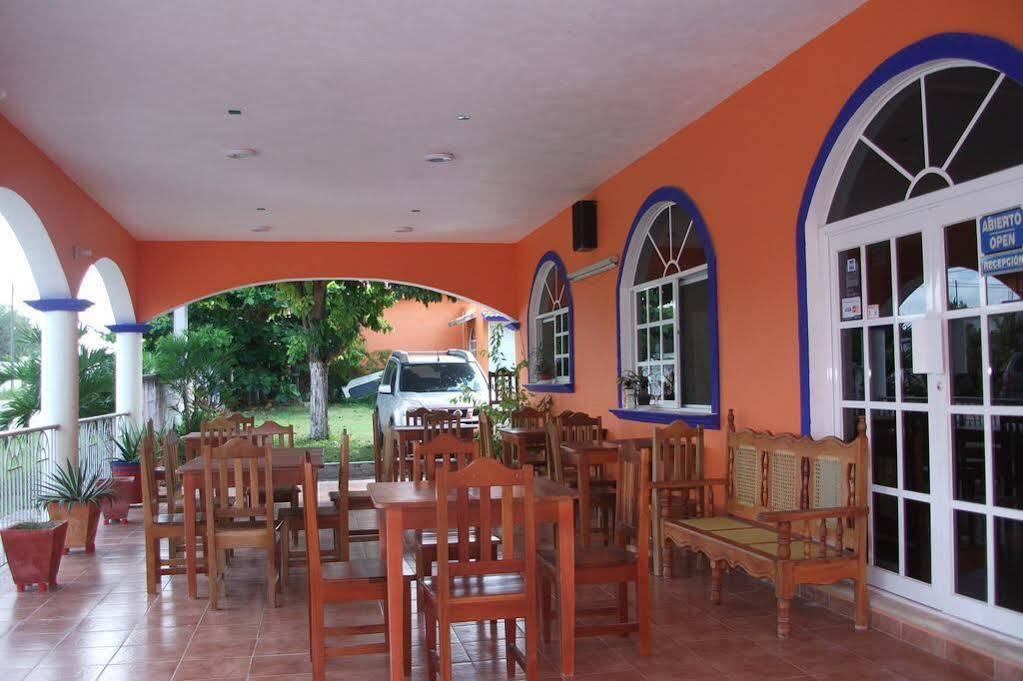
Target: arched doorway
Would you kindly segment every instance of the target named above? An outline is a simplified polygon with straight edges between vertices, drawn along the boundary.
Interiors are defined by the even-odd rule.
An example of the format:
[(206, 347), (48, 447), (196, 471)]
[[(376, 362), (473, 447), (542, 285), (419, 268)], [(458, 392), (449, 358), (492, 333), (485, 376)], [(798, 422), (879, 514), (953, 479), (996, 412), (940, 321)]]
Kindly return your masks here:
[(1013, 632), (1023, 629), (1023, 590), (1017, 577), (1023, 570), (1023, 392), (1016, 387), (1023, 365), (1023, 155), (1023, 54), (990, 39), (948, 36), (917, 44), (889, 60), (852, 99), (819, 158), (819, 180), (811, 184), (804, 209), (806, 326), (802, 329), (807, 370), (804, 401), (812, 434), (850, 436), (860, 415), (866, 418), (870, 442), (871, 582), (879, 587), (986, 626)]

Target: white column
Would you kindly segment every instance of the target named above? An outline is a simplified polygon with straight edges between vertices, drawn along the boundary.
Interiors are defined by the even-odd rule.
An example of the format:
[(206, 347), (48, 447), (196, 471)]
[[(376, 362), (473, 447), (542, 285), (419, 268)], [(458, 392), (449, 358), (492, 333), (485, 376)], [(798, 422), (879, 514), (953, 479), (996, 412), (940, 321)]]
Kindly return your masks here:
[(54, 454), (60, 462), (78, 461), (78, 411), (79, 407), (78, 344), (78, 312), (90, 306), (91, 302), (75, 299), (53, 299), (49, 300), (29, 301), (30, 306), (43, 312), (41, 329), (40, 425), (58, 425), (54, 440)]
[(175, 336), (180, 336), (184, 334), (188, 327), (188, 306), (184, 305), (174, 309), (173, 312), (173, 332)]
[(143, 420), (142, 342), (142, 335), (146, 329), (145, 325), (127, 324), (110, 326), (109, 328), (116, 333), (115, 410), (119, 413), (128, 413), (134, 422), (141, 427)]

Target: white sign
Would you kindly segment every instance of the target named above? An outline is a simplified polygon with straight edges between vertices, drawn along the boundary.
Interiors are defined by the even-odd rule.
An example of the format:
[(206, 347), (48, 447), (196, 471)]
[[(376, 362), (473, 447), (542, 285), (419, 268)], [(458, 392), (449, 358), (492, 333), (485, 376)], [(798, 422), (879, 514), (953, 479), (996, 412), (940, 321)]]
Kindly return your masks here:
[(862, 310), (861, 309), (861, 296), (854, 296), (841, 299), (841, 316), (842, 320), (846, 320), (860, 318)]

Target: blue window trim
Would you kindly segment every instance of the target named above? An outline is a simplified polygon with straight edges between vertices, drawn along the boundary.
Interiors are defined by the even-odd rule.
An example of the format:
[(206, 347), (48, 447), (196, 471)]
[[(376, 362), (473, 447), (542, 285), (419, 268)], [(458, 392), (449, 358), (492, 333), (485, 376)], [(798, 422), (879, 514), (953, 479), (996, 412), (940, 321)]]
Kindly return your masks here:
[(92, 302), (84, 299), (72, 298), (52, 298), (50, 299), (42, 299), (29, 301), (25, 301), (27, 305), (39, 311), (45, 312), (54, 311), (63, 311), (80, 312), (85, 310), (92, 306)]
[(866, 78), (845, 103), (824, 139), (809, 173), (798, 215), (796, 229), (796, 242), (801, 423), (802, 434), (810, 434), (810, 410), (809, 343), (805, 241), (805, 228), (810, 205), (825, 165), (839, 136), (862, 105), (873, 93), (900, 74), (923, 64), (943, 59), (965, 59), (998, 69), (1019, 82), (1023, 82), (1023, 52), (1006, 42), (987, 36), (963, 33), (943, 33), (926, 38), (899, 51), (884, 61)]
[[(693, 200), (682, 190), (676, 187), (665, 186), (656, 190), (647, 197), (637, 212), (627, 236), (620, 260), (615, 295), (618, 376), (622, 373), (621, 300), (622, 279), (625, 273), (625, 265), (637, 227), (650, 210), (658, 203), (671, 202), (676, 204), (690, 215), (701, 238), (707, 262), (708, 284), (708, 323), (710, 335), (711, 391), (711, 412), (707, 414), (694, 414), (683, 410), (639, 409), (623, 409), (622, 391), (616, 389), (616, 399), (619, 409), (610, 409), (611, 413), (625, 420), (659, 423), (668, 423), (678, 420), (710, 429), (720, 429), (719, 339), (718, 332), (718, 297), (716, 271), (716, 257), (711, 237), (701, 213)], [(642, 241), (634, 246), (640, 248)]]
[[(569, 368), (568, 381), (564, 383), (529, 383), (524, 386), (527, 390), (537, 393), (574, 393), (574, 370), (575, 366), (574, 355), (574, 305), (572, 299), (571, 288), (566, 269), (562, 260), (554, 251), (548, 251), (540, 259), (535, 269), (527, 305), (531, 306), (541, 269), (548, 263), (553, 263), (559, 275), (564, 282), (568, 311), (569, 354)], [(532, 310), (527, 307), (527, 358), (531, 360), (532, 346), (533, 323)]]
[(149, 324), (139, 323), (124, 323), (106, 326), (112, 333), (139, 333), (143, 334), (149, 332), (151, 328)]

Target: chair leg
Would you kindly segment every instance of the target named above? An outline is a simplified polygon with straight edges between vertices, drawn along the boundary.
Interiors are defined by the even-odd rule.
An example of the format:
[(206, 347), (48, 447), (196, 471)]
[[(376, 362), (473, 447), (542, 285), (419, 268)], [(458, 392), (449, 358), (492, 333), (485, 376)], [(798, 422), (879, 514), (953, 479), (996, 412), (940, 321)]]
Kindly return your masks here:
[(624, 623), (629, 621), (628, 594), (628, 582), (619, 582), (617, 590), (617, 615), (619, 623)]
[(433, 679), (436, 675), (436, 660), (435, 655), (437, 648), (437, 624), (435, 620), (435, 614), (428, 600), (419, 601), (420, 607), (423, 611), (426, 629), (425, 634), (425, 641), (427, 656), (427, 666), (428, 678)]
[(412, 667), (411, 648), (411, 638), (412, 634), (411, 619), (411, 596), (412, 586), (409, 581), (405, 581), (403, 592), (403, 626), (404, 648), (403, 652), (404, 672), (406, 676), (410, 676)]
[(552, 627), (551, 623), (552, 615), (551, 608), (552, 592), (551, 580), (547, 579), (545, 574), (540, 577), (541, 622), (543, 630), (543, 640), (545, 644), (550, 644), (552, 640)]
[(159, 539), (153, 538), (146, 541), (146, 563), (147, 593), (154, 594), (158, 592), (157, 585), (160, 579), (159, 574), (160, 552), (160, 543)]
[(423, 580), (432, 572), (432, 563), (435, 556), (430, 552), (426, 546), (418, 545), (416, 551), (416, 575), (417, 603), (423, 603), (425, 600), (422, 584)]
[[(293, 509), (300, 509), (298, 488), (292, 487), (290, 491), (290, 507)], [(297, 531), (293, 531), (291, 539), (293, 543), (297, 544)], [(316, 501), (314, 496), (313, 502), (315, 505)]]
[(527, 664), (526, 669), (526, 675), (527, 681), (536, 681), (538, 670), (538, 640), (539, 636), (537, 616), (534, 605), (533, 611), (527, 615), (525, 622), (525, 656)]
[(267, 604), (272, 607), (276, 608), (278, 604), (277, 594), (278, 590), (278, 580), (277, 565), (278, 553), (275, 545), (277, 540), (275, 536), (274, 543), (267, 549), (266, 564), (267, 596)]
[(867, 583), (864, 570), (861, 575), (856, 581), (855, 585), (854, 622), (854, 626), (856, 630), (866, 630), (869, 626), (869, 608)]
[(452, 677), (452, 665), (450, 639), (451, 632), (449, 619), (446, 613), (439, 613), (438, 630), (438, 638), (437, 642), (439, 657), (440, 676), (442, 681), (451, 681)]
[(724, 560), (712, 560), (711, 590), (711, 602), (714, 604), (721, 604), (721, 589), (724, 564)]
[(504, 622), (506, 655), (506, 669), (509, 676), (514, 675), (516, 667), (516, 659), (513, 651), (516, 645), (516, 619), (505, 619)]
[(791, 607), (791, 598), (778, 597), (777, 602), (777, 632), (778, 638), (785, 639), (789, 638), (791, 631), (790, 613)]
[(649, 581), (647, 569), (641, 568), (637, 571), (635, 604), (639, 633), (639, 646), (641, 655), (646, 656), (650, 654), (650, 635), (651, 627)]
[(280, 552), (280, 576), (281, 590), (287, 584), (290, 578), (290, 546), (287, 520), (282, 528), (279, 542)]
[(673, 574), (673, 544), (671, 540), (666, 538), (663, 542), (663, 546), (661, 552), (662, 569), (661, 572), (664, 579), (671, 579)]

